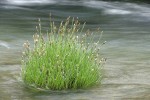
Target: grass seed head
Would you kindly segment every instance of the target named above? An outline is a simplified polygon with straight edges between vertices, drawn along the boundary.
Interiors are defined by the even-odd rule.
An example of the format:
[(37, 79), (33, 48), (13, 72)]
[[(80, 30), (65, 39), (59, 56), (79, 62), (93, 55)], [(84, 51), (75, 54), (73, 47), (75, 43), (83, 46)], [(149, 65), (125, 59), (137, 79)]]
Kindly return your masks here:
[(41, 33), (41, 21), (39, 18), (39, 26), (36, 27), (38, 33), (34, 34), (33, 37), (34, 44), (34, 48), (29, 50), (31, 44), (27, 41), (23, 44), (26, 54), (26, 50), (28, 50), (27, 55), (29, 57), (23, 57), (22, 66), (22, 78), (27, 85), (36, 87), (37, 88), (50, 89), (54, 90), (71, 89), (75, 89), (89, 87), (95, 85), (101, 77), (99, 67), (101, 67), (103, 60), (102, 60), (98, 62), (99, 58), (99, 56), (96, 52), (97, 47), (99, 42), (96, 42), (95, 47), (93, 44), (91, 47), (90, 49), (90, 45), (88, 42), (86, 47), (86, 37), (90, 38), (91, 34), (92, 34), (89, 29), (86, 33), (86, 34), (80, 37), (80, 35), (76, 35), (75, 33), (80, 32), (80, 27), (79, 29), (80, 24), (78, 20), (78, 19), (73, 18), (70, 22), (71, 17), (68, 17), (64, 22), (62, 21), (59, 25), (59, 27), (56, 26), (54, 22), (52, 22), (50, 17), (50, 32), (47, 32), (47, 39), (46, 41)]

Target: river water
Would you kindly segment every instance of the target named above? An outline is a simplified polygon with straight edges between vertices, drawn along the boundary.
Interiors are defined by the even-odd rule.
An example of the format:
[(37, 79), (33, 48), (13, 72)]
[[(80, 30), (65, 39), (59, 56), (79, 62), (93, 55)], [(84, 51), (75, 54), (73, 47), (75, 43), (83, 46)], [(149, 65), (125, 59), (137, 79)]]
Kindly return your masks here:
[[(0, 100), (150, 100), (150, 5), (148, 4), (127, 3), (119, 2), (108, 2), (92, 0), (27, 0), (1, 0), (0, 3)], [(27, 40), (32, 41), (32, 36), (35, 31), (35, 26), (38, 24), (36, 19), (41, 18), (43, 27), (44, 28), (43, 32), (46, 32), (46, 27), (49, 23), (48, 22), (50, 11), (52, 14), (54, 21), (58, 22), (65, 19), (67, 16), (78, 17), (81, 22), (86, 22), (87, 24), (86, 28), (93, 29), (97, 27), (101, 27), (104, 32), (101, 42), (106, 41), (108, 42), (104, 45), (103, 45), (101, 49), (101, 53), (103, 57), (108, 58), (104, 67), (103, 66), (104, 73), (101, 85), (88, 89), (83, 90), (67, 91), (50, 91), (44, 92), (30, 89), (24, 86), (18, 79), (20, 76), (20, 62), (21, 58), (22, 44)], [(96, 37), (101, 34), (95, 34)]]

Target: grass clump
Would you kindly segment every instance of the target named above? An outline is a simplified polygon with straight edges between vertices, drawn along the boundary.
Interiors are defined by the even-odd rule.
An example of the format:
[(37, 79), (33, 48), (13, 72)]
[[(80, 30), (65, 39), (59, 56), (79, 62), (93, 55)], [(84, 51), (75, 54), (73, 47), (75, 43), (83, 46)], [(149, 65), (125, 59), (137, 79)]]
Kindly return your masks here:
[(84, 27), (80, 28), (80, 24), (79, 21), (74, 19), (74, 17), (70, 22), (70, 18), (71, 17), (67, 18), (65, 22), (61, 22), (59, 27), (55, 27), (57, 26), (50, 20), (50, 32), (47, 32), (47, 36), (44, 37), (42, 33), (41, 32), (41, 24), (39, 19), (39, 26), (35, 28), (37, 28), (37, 33), (33, 35), (34, 42), (34, 46), (31, 50), (30, 45), (28, 41), (23, 44), (25, 45), (23, 45), (25, 49), (23, 53), (22, 66), (22, 71), (21, 73), (23, 81), (28, 85), (31, 86), (38, 88), (54, 90), (71, 89), (85, 88), (88, 87), (92, 86), (100, 82), (101, 78), (101, 69), (102, 63), (100, 59), (99, 58), (99, 50), (96, 46), (97, 44), (96, 42), (94, 47), (90, 47), (86, 40), (86, 39), (90, 34), (89, 30), (88, 32), (87, 30), (86, 34), (80, 37), (75, 34), (76, 33), (81, 33)]

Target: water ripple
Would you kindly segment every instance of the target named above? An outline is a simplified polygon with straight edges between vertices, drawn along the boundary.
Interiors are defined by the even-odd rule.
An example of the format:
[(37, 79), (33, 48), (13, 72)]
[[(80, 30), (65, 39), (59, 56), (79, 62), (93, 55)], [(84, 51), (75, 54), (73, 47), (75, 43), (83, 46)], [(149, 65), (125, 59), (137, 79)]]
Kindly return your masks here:
[(4, 47), (8, 49), (10, 48), (10, 47), (8, 43), (4, 41), (0, 41), (0, 47)]

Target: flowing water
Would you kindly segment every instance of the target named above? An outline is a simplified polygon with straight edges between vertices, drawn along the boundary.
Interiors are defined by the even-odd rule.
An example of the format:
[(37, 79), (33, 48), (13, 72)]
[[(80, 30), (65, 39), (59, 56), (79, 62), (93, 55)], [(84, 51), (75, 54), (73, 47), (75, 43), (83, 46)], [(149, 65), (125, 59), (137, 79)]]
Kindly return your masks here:
[[(0, 100), (150, 100), (150, 5), (148, 4), (125, 3), (121, 2), (108, 2), (92, 0), (1, 0), (0, 3)], [(99, 86), (84, 90), (68, 91), (51, 91), (45, 92), (33, 90), (28, 88), (21, 84), (21, 83), (18, 79), (20, 76), (20, 65), (22, 45), (26, 40), (32, 41), (32, 36), (35, 31), (35, 26), (38, 24), (36, 19), (41, 18), (44, 29), (43, 32), (46, 32), (46, 27), (49, 23), (48, 22), (50, 11), (52, 14), (54, 21), (58, 22), (65, 19), (67, 16), (78, 17), (81, 22), (87, 22), (86, 28), (93, 29), (97, 27), (101, 27), (104, 32), (101, 42), (106, 41), (108, 42), (102, 46), (101, 50), (102, 56), (107, 58), (107, 62), (103, 68), (104, 74), (101, 85)], [(100, 35), (99, 33), (94, 36)]]

